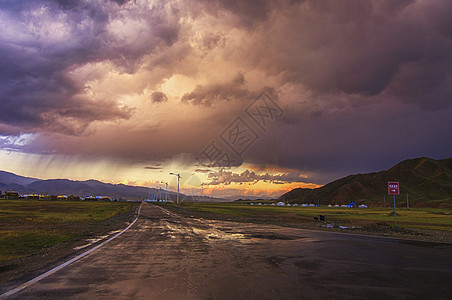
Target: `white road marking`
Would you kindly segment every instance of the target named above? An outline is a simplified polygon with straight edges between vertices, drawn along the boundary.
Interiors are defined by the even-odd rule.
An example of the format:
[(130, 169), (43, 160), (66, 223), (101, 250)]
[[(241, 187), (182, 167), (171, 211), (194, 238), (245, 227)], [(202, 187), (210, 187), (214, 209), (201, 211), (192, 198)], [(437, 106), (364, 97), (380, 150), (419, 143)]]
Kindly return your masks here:
[(142, 203), (141, 202), (136, 219), (128, 226), (123, 230), (107, 240), (85, 252), (58, 266), (46, 272), (11, 290), (0, 295), (0, 299), (7, 298), (5, 297), (11, 296), (20, 291), (35, 283), (56, 272), (90, 254), (115, 239), (122, 234), (132, 227), (138, 219), (140, 214), (141, 210)]

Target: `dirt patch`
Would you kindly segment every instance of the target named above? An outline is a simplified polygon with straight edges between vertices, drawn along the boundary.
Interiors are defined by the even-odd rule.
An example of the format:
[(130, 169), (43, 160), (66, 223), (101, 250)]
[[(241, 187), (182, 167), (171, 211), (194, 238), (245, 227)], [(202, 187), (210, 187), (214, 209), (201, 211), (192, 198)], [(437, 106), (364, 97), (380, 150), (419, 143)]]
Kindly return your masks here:
[[(391, 212), (386, 215), (388, 216), (394, 216), (394, 212)], [(402, 215), (396, 212), (396, 216), (402, 216)]]

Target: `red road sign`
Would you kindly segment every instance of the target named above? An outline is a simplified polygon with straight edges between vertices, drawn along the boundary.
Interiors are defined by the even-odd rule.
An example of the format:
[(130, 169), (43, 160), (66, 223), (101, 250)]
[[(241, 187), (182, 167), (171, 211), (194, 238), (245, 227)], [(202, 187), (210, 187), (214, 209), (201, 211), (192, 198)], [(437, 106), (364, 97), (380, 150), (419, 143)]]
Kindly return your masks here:
[(399, 182), (388, 182), (388, 194), (395, 195), (399, 195), (400, 193)]

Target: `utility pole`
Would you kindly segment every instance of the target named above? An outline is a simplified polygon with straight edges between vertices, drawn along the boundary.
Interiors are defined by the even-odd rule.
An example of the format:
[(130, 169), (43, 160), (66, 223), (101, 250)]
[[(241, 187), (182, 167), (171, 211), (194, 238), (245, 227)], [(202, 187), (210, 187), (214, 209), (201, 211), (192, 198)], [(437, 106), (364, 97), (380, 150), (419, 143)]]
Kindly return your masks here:
[(180, 173), (170, 173), (170, 175), (174, 175), (177, 176), (178, 180), (177, 196), (177, 209), (178, 211), (179, 197), (179, 193), (180, 177), (181, 179)]
[(406, 195), (407, 203), (407, 207), (409, 210), (409, 202), (408, 197), (408, 193)]
[(397, 233), (397, 229), (396, 210), (396, 204), (395, 195), (399, 195), (400, 193), (400, 186), (399, 182), (390, 181), (392, 182), (388, 182), (388, 193), (389, 195), (393, 195), (394, 203), (394, 216), (395, 226), (395, 230)]
[(167, 197), (168, 183), (167, 182), (163, 182), (163, 181), (160, 183), (165, 183), (166, 184), (165, 197), (165, 205), (166, 207)]
[(385, 195), (384, 198), (384, 209), (386, 207), (385, 202)]
[(393, 194), (394, 202), (394, 212), (395, 228), (396, 233), (397, 231), (397, 227), (396, 212), (396, 207), (395, 194)]

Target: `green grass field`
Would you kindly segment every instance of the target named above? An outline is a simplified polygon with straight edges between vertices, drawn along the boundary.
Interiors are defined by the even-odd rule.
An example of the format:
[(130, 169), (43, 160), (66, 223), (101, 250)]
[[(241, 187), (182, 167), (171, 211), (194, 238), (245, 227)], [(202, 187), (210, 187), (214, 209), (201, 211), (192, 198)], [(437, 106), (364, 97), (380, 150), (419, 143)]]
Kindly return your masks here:
[[(240, 203), (191, 203), (185, 202), (180, 206), (188, 210), (204, 212), (221, 215), (228, 216), (255, 218), (259, 219), (272, 218), (283, 221), (288, 220), (292, 222), (312, 220), (320, 215), (324, 215), (327, 222), (331, 222), (344, 223), (356, 225), (365, 225), (375, 223), (386, 223), (390, 225), (394, 224), (393, 208), (331, 208), (323, 206), (319, 207), (282, 207), (266, 205), (259, 206)], [(452, 231), (452, 209), (442, 208), (397, 208), (397, 222), (400, 227), (446, 231)]]
[(120, 202), (93, 202), (71, 201), (25, 200), (0, 200), (0, 263), (6, 261), (30, 255), (50, 246), (79, 237), (87, 235), (101, 223), (106, 220), (115, 216), (129, 212), (136, 203)]

